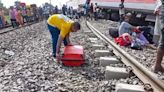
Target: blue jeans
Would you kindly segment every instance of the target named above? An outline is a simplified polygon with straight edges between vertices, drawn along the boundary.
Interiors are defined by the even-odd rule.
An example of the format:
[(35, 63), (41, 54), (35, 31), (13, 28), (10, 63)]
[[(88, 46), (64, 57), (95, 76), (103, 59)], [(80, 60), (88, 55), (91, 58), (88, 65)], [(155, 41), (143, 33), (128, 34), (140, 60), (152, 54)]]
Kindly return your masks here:
[[(60, 30), (48, 24), (47, 25), (52, 38), (52, 42), (53, 54), (55, 58), (56, 53), (56, 49), (58, 38), (60, 34)], [(64, 38), (64, 45), (66, 46), (68, 44), (66, 40), (66, 38)]]
[(3, 27), (3, 23), (1, 15), (0, 18), (0, 28)]

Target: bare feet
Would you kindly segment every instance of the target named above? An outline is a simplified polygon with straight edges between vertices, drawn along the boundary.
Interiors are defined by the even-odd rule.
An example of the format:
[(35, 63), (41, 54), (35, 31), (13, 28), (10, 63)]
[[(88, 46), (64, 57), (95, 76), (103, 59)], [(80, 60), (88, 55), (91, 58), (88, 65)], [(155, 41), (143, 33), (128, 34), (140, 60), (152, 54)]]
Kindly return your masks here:
[(157, 46), (156, 48), (155, 46), (151, 44), (149, 44), (145, 45), (149, 48), (156, 50), (157, 50)]

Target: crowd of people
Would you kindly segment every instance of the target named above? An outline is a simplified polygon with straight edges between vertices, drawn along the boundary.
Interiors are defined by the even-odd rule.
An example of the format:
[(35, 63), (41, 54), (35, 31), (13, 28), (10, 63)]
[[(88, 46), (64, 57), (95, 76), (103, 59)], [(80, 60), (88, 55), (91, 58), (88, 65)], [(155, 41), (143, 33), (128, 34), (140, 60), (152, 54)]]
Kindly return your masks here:
[[(48, 5), (48, 4), (42, 7), (39, 7), (35, 6), (35, 4), (29, 6), (20, 4), (12, 6), (8, 9), (9, 11), (7, 15), (6, 12), (4, 12), (3, 8), (0, 8), (0, 28), (9, 27), (7, 26), (12, 25), (13, 28), (17, 27), (21, 27), (22, 26), (26, 23), (28, 23), (45, 19), (49, 19), (48, 18), (50, 15), (62, 13), (63, 15), (67, 15), (69, 18), (78, 19), (82, 17), (82, 16), (87, 19), (93, 19), (97, 20), (99, 16), (100, 17), (101, 17), (102, 11), (102, 9), (98, 7), (97, 3), (94, 4), (87, 0), (85, 4), (83, 5), (78, 5), (78, 8), (74, 10), (72, 6), (63, 5), (61, 9), (61, 10), (57, 7), (59, 6), (52, 7), (54, 6)], [(6, 17), (9, 16), (8, 18)]]
[(84, 15), (86, 18), (86, 19), (90, 18), (91, 20), (95, 19), (96, 20), (99, 18), (101, 18), (103, 11), (102, 13), (103, 9), (97, 6), (99, 5), (97, 3), (93, 4), (95, 3), (90, 3), (90, 1), (88, 0), (87, 1), (83, 7), (84, 9)]
[[(34, 4), (28, 5), (30, 6), (24, 5), (23, 5), (19, 4), (21, 5), (16, 5), (12, 6), (8, 9), (9, 11), (10, 12), (6, 12), (2, 9), (4, 8), (0, 8), (0, 28), (9, 27), (7, 26), (12, 25), (13, 28), (17, 27), (21, 27), (22, 26), (26, 23), (34, 22), (45, 19), (49, 19), (48, 18), (50, 14), (55, 14), (59, 13), (59, 11), (58, 6), (52, 7), (54, 6), (47, 5), (49, 4), (42, 6), (44, 7), (38, 7)], [(7, 21), (7, 16), (9, 16), (8, 19), (10, 21)]]
[[(24, 9), (20, 8), (17, 8), (13, 6), (11, 6), (9, 10), (9, 15), (8, 13), (10, 21), (10, 22), (13, 28), (16, 27), (20, 27), (24, 25), (24, 23), (28, 23), (33, 21), (31, 20), (35, 21), (33, 20), (37, 20), (37, 16), (35, 15), (34, 11), (33, 11), (29, 8)], [(0, 13), (1, 11), (0, 17), (1, 21), (0, 19), (0, 26), (1, 24), (0, 28), (3, 28), (9, 25), (8, 21), (5, 19), (7, 19), (2, 8), (1, 7)], [(35, 19), (32, 19), (32, 17), (35, 17)]]
[(65, 5), (63, 5), (62, 10), (63, 15), (66, 15), (71, 18), (78, 19), (82, 17), (84, 17), (84, 18), (93, 20), (93, 19), (97, 20), (100, 16), (101, 18), (102, 10), (100, 7), (99, 8), (96, 2), (95, 4), (87, 2), (83, 5), (78, 5), (78, 8), (77, 9), (73, 9), (73, 7), (72, 6), (68, 6), (68, 7)]

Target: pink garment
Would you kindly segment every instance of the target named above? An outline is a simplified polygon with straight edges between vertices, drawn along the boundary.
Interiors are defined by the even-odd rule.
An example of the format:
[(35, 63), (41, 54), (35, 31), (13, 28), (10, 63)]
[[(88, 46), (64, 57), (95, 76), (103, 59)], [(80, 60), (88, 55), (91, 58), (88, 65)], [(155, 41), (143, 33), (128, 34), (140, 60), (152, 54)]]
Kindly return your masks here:
[(9, 11), (9, 15), (11, 19), (16, 19), (16, 10), (14, 9)]
[(26, 10), (22, 10), (22, 15), (26, 15)]
[(23, 25), (23, 18), (20, 10), (16, 12), (16, 21), (21, 25)]

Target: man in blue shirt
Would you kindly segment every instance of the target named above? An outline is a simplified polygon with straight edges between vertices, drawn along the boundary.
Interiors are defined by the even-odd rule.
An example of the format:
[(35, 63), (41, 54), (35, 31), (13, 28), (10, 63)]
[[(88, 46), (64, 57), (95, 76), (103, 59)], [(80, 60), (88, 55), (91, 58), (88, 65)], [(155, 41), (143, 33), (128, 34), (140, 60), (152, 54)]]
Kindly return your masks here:
[(130, 23), (129, 25), (129, 20), (131, 16), (131, 13), (127, 13), (125, 16), (125, 19), (124, 20), (119, 27), (119, 36), (120, 36), (125, 33), (127, 33), (131, 35), (132, 33), (132, 29), (136, 27), (133, 27)]

